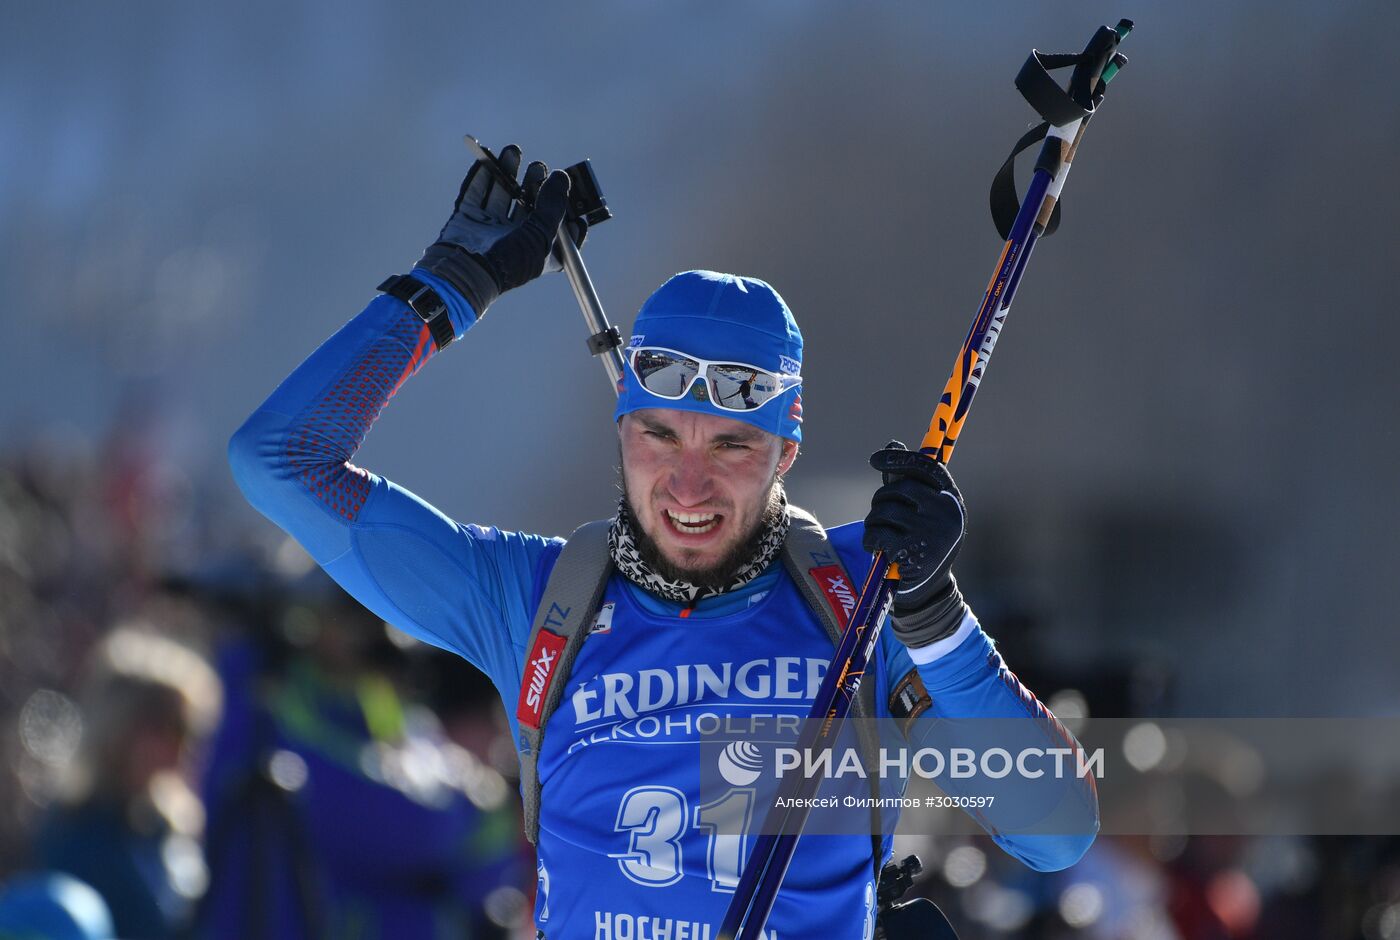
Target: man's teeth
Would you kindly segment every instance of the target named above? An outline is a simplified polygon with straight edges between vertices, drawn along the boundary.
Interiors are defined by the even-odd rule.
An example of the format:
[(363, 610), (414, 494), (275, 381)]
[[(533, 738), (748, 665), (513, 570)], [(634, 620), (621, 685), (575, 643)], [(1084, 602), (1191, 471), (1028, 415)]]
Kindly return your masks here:
[(708, 531), (715, 527), (717, 514), (681, 513), (667, 510), (668, 516), (678, 529), (693, 534), (700, 534)]

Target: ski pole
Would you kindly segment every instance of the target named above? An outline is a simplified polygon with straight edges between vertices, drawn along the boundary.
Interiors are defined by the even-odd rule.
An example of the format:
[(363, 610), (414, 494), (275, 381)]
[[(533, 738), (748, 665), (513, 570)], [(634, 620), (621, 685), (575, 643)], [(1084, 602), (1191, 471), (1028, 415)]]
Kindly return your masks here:
[[(1033, 50), (1015, 85), (1046, 121), (1037, 131), (1045, 138), (1029, 188), (1007, 232), (1001, 255), (921, 445), (921, 451), (945, 463), (950, 457), (1037, 239), (1054, 228), (1058, 198), (1074, 154), (1110, 80), (1128, 61), (1115, 50), (1132, 28), (1132, 22), (1122, 19), (1116, 28), (1101, 27), (1080, 55), (1044, 56)], [(784, 776), (777, 800), (767, 815), (717, 936), (721, 940), (758, 940), (782, 884), (820, 782), (818, 775)], [(797, 747), (800, 754), (829, 746), (839, 732), (873, 653), (899, 577), (898, 567), (876, 553), (854, 611), (814, 701)], [(1068, 94), (1049, 76), (1048, 70), (1074, 65)], [(1038, 138), (1035, 130), (1019, 141), (1007, 163)]]
[[(580, 252), (567, 228), (569, 219), (583, 219), (590, 227), (613, 217), (601, 193), (589, 160), (585, 160), (564, 169), (571, 181), (569, 208), (555, 243), (563, 268), (590, 332), (587, 342), (590, 353), (600, 358), (613, 390), (618, 389), (624, 363), (620, 350), (622, 337), (616, 327), (609, 324)], [(523, 207), (530, 208), (529, 202), (514, 177), (503, 170), (494, 154), (471, 135), (464, 135), (464, 140), (476, 159), (488, 168), (514, 201)]]

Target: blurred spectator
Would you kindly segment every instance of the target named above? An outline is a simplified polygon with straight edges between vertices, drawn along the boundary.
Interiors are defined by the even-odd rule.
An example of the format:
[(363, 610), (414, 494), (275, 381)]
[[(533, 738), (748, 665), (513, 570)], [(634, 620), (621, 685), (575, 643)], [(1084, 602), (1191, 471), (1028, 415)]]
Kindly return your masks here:
[(326, 581), (320, 597), (299, 597), (277, 612), (279, 643), (251, 630), (225, 644), (218, 665), (228, 691), (228, 707), (213, 748), (205, 786), (211, 820), (208, 845), (214, 884), (200, 917), (200, 936), (211, 938), (259, 937), (271, 940), (351, 936), (362, 938), (505, 936), (505, 927), (524, 916), (526, 905), (519, 888), (529, 869), (519, 850), (519, 821), (513, 791), (502, 775), (463, 748), (448, 742), (432, 713), (416, 702), (402, 680), (404, 656), (388, 639), (383, 625)]
[(113, 940), (112, 917), (101, 896), (90, 886), (70, 876), (56, 873), (42, 873), (21, 876), (0, 888), (0, 940)]
[(202, 806), (181, 777), (188, 746), (212, 725), (219, 708), (219, 682), (210, 667), (190, 649), (144, 630), (127, 627), (116, 629), (99, 645), (90, 665), (81, 700), (84, 728), (76, 758), (69, 766), (60, 794), (41, 823), (34, 854), (43, 867), (72, 874), (93, 886), (107, 903), (119, 935), (148, 940), (175, 936), (189, 922), (193, 900), (203, 892), (208, 878), (197, 841), (203, 826)]

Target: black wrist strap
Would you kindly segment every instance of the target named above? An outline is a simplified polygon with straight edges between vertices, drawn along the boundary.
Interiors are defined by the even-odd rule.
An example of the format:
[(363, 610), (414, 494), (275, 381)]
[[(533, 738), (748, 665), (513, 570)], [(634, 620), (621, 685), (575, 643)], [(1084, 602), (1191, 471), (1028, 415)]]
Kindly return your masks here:
[(382, 282), (376, 289), (407, 303), (414, 313), (428, 325), (437, 350), (442, 350), (456, 338), (447, 306), (438, 293), (431, 287), (410, 275), (394, 275)]

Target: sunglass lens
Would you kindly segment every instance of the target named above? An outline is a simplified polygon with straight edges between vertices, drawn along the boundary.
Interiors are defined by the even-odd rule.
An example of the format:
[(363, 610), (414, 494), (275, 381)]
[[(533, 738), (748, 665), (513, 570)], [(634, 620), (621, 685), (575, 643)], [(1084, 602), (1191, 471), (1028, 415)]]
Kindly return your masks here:
[(635, 352), (632, 362), (634, 370), (643, 387), (653, 394), (665, 398), (680, 398), (685, 394), (699, 371), (699, 365), (697, 361), (658, 350), (642, 349)]
[(770, 373), (744, 366), (716, 364), (709, 367), (713, 398), (719, 406), (730, 410), (745, 411), (758, 408), (781, 392), (778, 380)]

